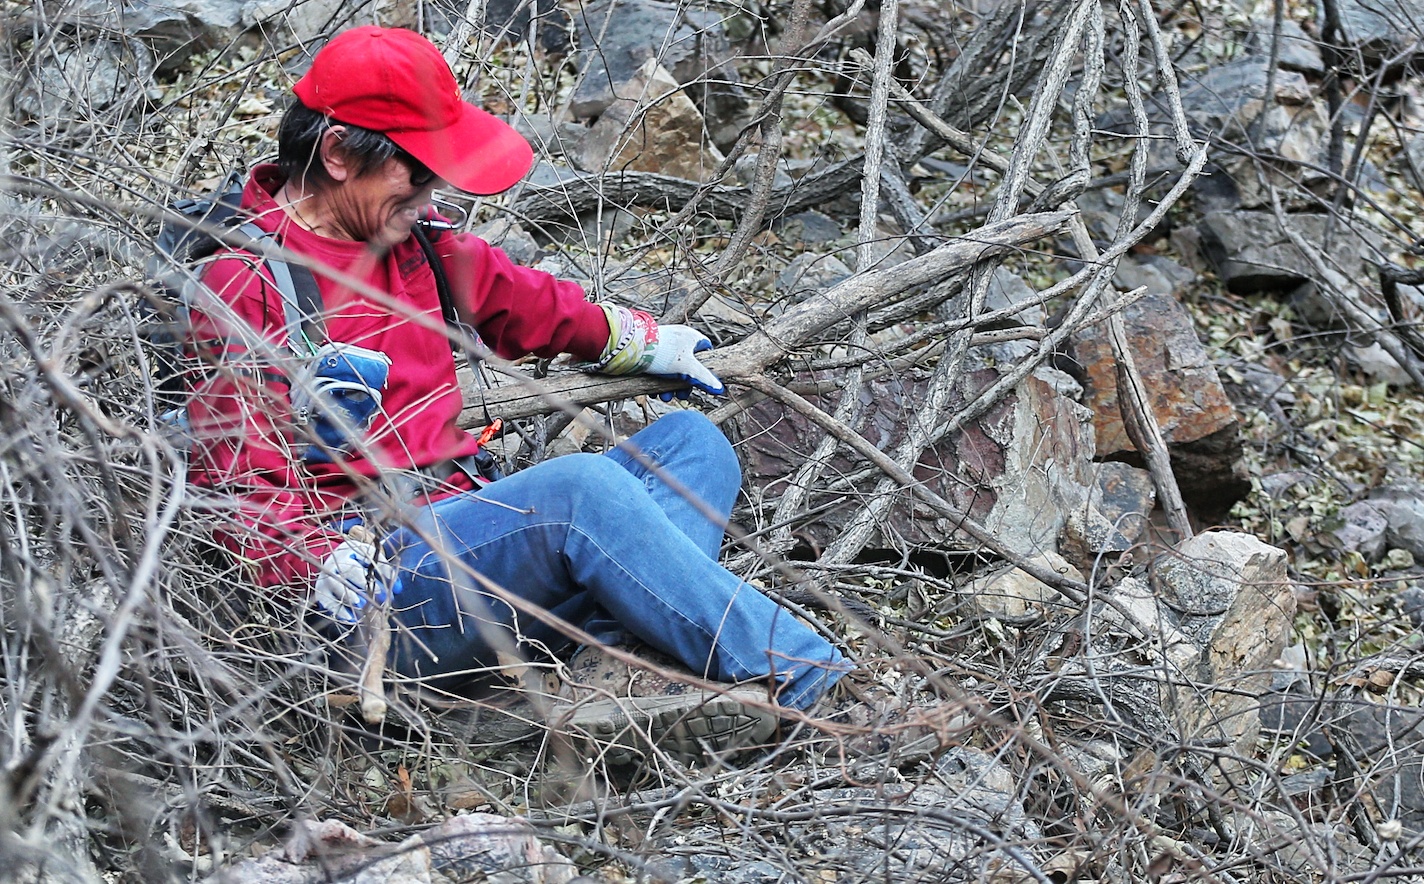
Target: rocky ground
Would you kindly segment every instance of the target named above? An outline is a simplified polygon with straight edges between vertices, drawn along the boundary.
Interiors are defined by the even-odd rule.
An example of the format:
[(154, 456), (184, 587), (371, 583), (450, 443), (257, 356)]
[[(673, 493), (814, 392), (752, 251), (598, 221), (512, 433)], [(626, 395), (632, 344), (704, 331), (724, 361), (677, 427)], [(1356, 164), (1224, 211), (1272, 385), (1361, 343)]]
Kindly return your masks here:
[[(1053, 0), (1021, 5), (598, 2), (352, 5), (186, 0), (170, 4), (6, 4), (9, 92), (0, 385), (4, 764), (0, 864), (36, 880), (409, 881), (1315, 881), (1415, 879), (1424, 835), (1420, 625), (1424, 618), (1424, 276), (1417, 273), (1424, 158), (1424, 95), (1416, 69), (1424, 10), (1409, 3), (1203, 4), (1154, 12)], [(748, 483), (728, 564), (843, 643), (863, 665), (869, 700), (829, 720), (788, 721), (775, 746), (689, 768), (653, 753), (637, 768), (610, 768), (544, 731), (502, 690), (481, 706), (444, 711), (402, 694), (383, 729), (363, 727), (288, 612), (253, 601), (199, 540), (212, 513), (184, 492), (150, 389), (143, 273), (161, 206), (210, 185), (237, 160), (267, 155), (289, 83), (335, 23), (371, 18), (422, 28), (443, 46), (469, 92), (525, 131), (540, 156), (529, 183), (494, 201), (449, 197), (445, 210), (522, 261), (585, 281), (592, 292), (708, 329), (730, 397), (663, 405), (653, 381), (593, 379), (562, 365), (488, 366), (470, 380), (470, 425), (492, 412), (517, 425), (496, 446), (510, 468), (626, 434), (671, 407), (703, 408), (737, 441)], [(515, 370), (588, 410), (572, 425), (508, 377)]]

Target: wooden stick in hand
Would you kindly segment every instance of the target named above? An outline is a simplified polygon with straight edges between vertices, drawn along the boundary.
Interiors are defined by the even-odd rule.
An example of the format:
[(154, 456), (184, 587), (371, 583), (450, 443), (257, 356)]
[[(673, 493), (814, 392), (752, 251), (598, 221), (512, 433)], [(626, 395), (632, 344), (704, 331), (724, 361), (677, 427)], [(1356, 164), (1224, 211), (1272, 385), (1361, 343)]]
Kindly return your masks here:
[[(387, 587), (382, 599), (370, 598), (364, 610), (359, 627), (366, 654), (360, 675), (359, 691), (362, 717), (369, 724), (379, 724), (384, 720), (388, 707), (384, 689), (384, 673), (391, 641), (389, 621), (390, 588)], [(364, 526), (358, 525), (349, 529), (348, 536), (352, 539), (379, 547), (379, 540)]]

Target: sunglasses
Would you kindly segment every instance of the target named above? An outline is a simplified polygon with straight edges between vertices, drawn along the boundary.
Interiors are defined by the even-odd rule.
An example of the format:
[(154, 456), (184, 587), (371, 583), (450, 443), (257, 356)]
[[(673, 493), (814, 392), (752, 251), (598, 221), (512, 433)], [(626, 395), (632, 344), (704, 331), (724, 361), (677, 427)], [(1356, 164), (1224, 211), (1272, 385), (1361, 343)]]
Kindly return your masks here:
[(397, 150), (394, 156), (397, 160), (407, 167), (409, 174), (409, 184), (416, 189), (421, 189), (431, 184), (437, 177), (436, 173), (410, 154), (402, 150)]

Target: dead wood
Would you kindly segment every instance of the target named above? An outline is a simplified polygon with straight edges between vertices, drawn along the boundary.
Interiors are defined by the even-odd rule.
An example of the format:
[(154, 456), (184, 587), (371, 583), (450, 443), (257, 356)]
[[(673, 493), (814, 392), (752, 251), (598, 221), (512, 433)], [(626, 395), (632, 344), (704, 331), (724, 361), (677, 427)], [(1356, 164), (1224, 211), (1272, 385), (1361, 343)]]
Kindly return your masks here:
[[(921, 285), (935, 282), (966, 269), (985, 257), (1028, 244), (1063, 231), (1072, 214), (1060, 211), (1023, 216), (987, 226), (957, 239), (929, 253), (896, 266), (859, 273), (834, 288), (804, 300), (737, 343), (711, 352), (704, 361), (725, 381), (732, 384), (759, 373), (855, 313), (894, 298)], [(557, 411), (561, 404), (585, 405), (676, 389), (677, 382), (643, 376), (618, 378), (569, 372), (536, 382), (519, 383), (484, 391), (480, 402), (466, 409), (461, 418), (461, 426), (473, 427), (487, 421), (485, 410), (506, 420)]]

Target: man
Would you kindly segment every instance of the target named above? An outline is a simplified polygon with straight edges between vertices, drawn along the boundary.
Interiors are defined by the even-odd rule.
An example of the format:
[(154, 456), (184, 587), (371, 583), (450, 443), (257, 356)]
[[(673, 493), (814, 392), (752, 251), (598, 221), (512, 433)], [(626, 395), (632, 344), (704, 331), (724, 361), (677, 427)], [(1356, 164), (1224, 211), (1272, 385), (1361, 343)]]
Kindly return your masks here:
[[(295, 328), (267, 267), (242, 250), (222, 251), (203, 273), (210, 302), (193, 310), (194, 341), (209, 370), (190, 401), (190, 422), (197, 437), (190, 479), (232, 503), (218, 537), (249, 567), (259, 586), (296, 592), (339, 629), (355, 622), (370, 598), (393, 593), (393, 669), (426, 685), (457, 691), (501, 661), (501, 652), (568, 651), (567, 623), (603, 642), (630, 635), (714, 681), (759, 684), (758, 692), (725, 692), (708, 705), (698, 693), (631, 700), (631, 712), (591, 704), (583, 713), (594, 731), (623, 728), (628, 719), (687, 750), (700, 738), (727, 747), (766, 701), (806, 709), (841, 675), (842, 657), (830, 643), (716, 563), (722, 532), (741, 479), (735, 456), (720, 432), (695, 411), (667, 416), (631, 438), (627, 450), (560, 457), (490, 483), (469, 466), (481, 443), (455, 424), (462, 405), (432, 267), (411, 229), (442, 182), (474, 194), (499, 194), (528, 173), (533, 151), (512, 128), (462, 99), (452, 72), (432, 43), (410, 31), (365, 27), (340, 34), (317, 54), (280, 126), (278, 164), (255, 167), (243, 195), (243, 208), (276, 243), (317, 267), (322, 315)], [(688, 326), (658, 326), (648, 314), (590, 303), (577, 285), (512, 263), (503, 253), (473, 236), (446, 232), (432, 243), (459, 317), (501, 356), (573, 354), (601, 372), (670, 374), (717, 394), (722, 384), (694, 355), (711, 343)]]

